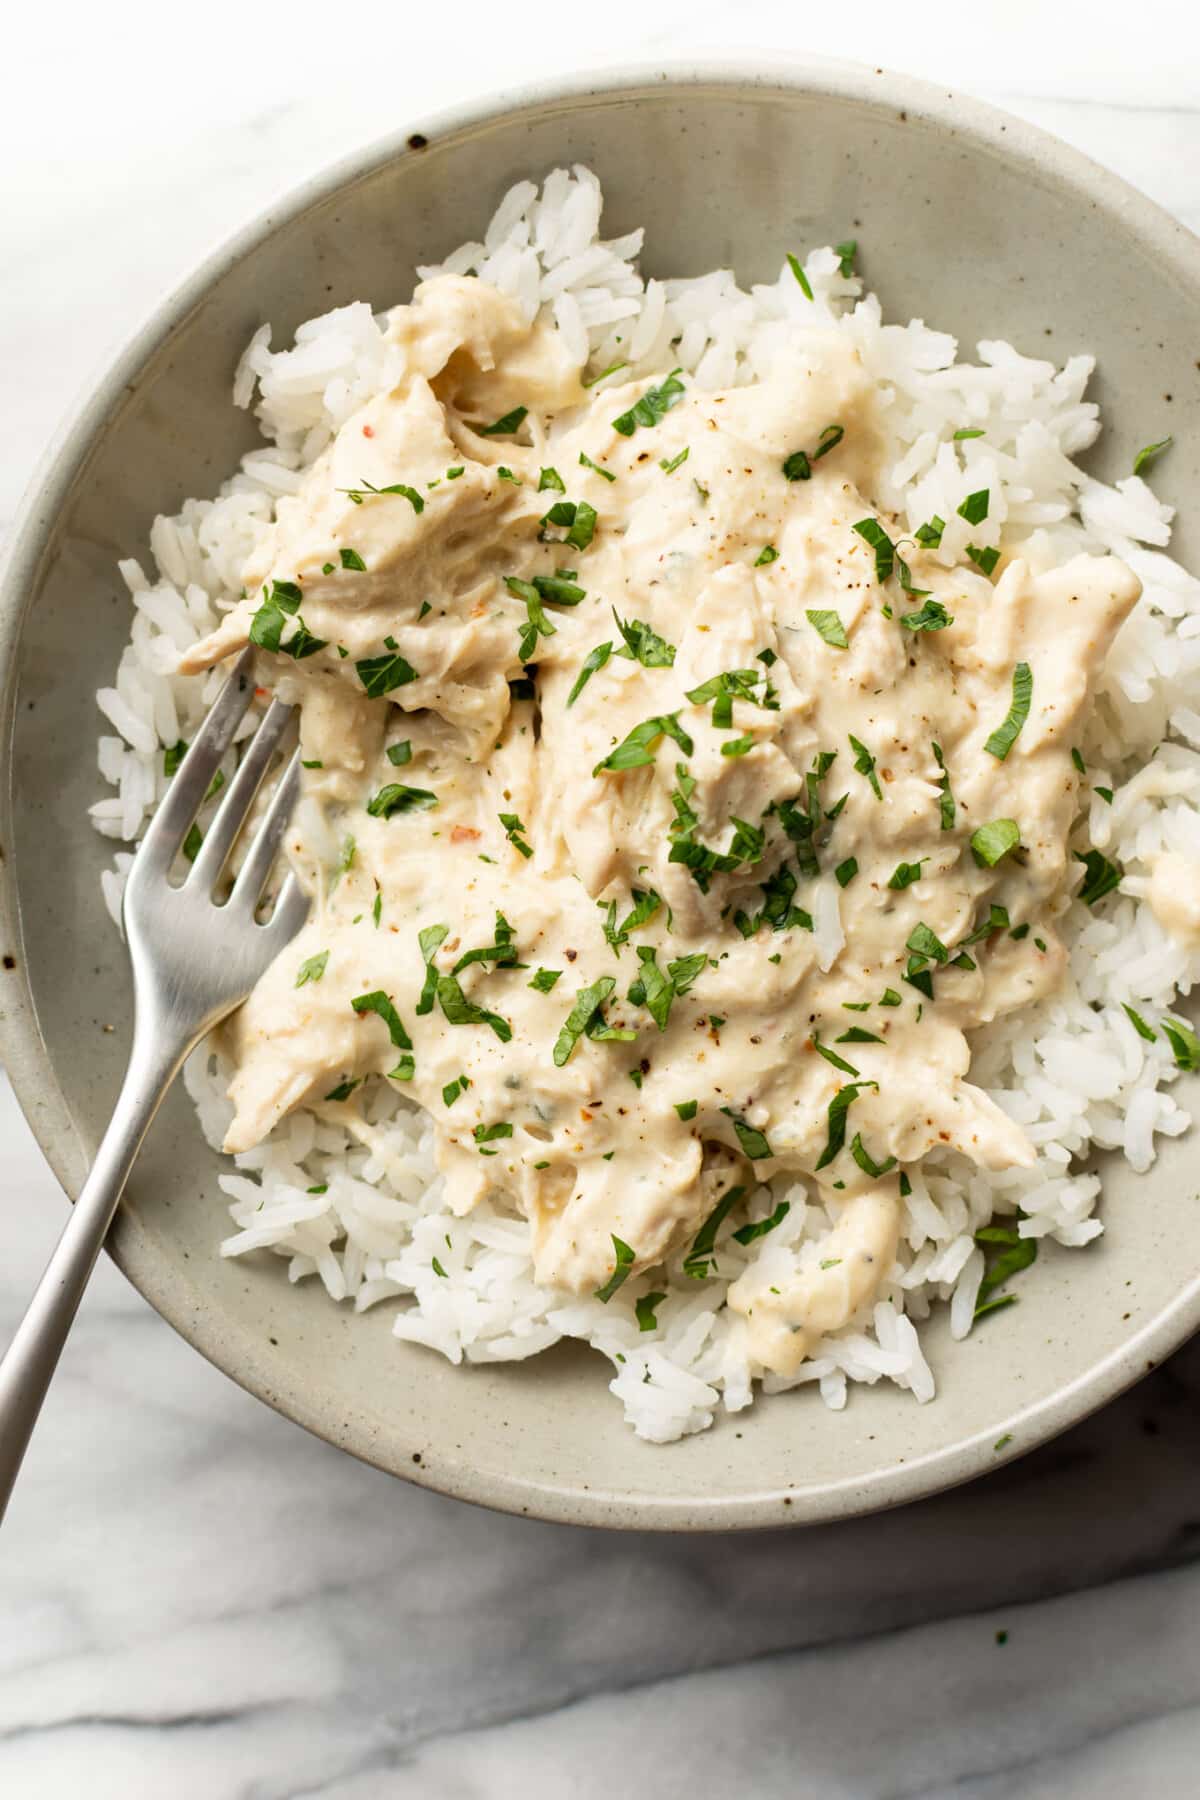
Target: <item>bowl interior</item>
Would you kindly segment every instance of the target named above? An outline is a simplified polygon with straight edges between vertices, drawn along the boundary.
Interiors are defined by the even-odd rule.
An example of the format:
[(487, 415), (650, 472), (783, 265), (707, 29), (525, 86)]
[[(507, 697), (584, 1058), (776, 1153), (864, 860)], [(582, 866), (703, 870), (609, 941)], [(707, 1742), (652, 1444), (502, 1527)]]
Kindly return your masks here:
[[(1002, 335), (1030, 354), (1097, 353), (1107, 428), (1093, 465), (1108, 477), (1128, 470), (1133, 449), (1173, 429), (1178, 443), (1155, 485), (1170, 500), (1198, 487), (1198, 379), (1193, 347), (1200, 283), (1193, 241), (1118, 184), (1026, 128), (908, 81), (834, 68), (770, 76), (629, 77), (426, 130), (426, 142), (373, 153), (254, 229), (151, 325), (78, 424), (34, 509), (15, 559), (7, 614), (13, 731), (10, 819), (2, 836), (9, 908), (0, 927), (17, 967), (6, 974), (6, 1053), (24, 1103), (62, 1178), (76, 1187), (117, 1091), (130, 1031), (126, 957), (103, 909), (97, 880), (112, 848), (91, 833), (85, 809), (96, 796), (94, 687), (110, 681), (131, 616), (115, 560), (144, 553), (152, 515), (214, 489), (252, 439), (251, 425), (228, 402), (231, 369), (252, 330), (269, 318), (280, 344), (303, 318), (357, 297), (382, 307), (408, 295), (416, 268), (478, 232), (510, 182), (565, 162), (586, 161), (604, 181), (608, 234), (647, 225), (645, 265), (654, 274), (733, 266), (743, 281), (773, 276), (784, 250), (857, 237), (863, 270), (892, 318), (924, 317), (963, 340)], [(1011, 1430), (1014, 1453), (1070, 1422), (1164, 1354), (1199, 1318), (1200, 1220), (1191, 1146), (1172, 1143), (1146, 1178), (1108, 1170), (1104, 1238), (1083, 1255), (1046, 1251), (1012, 1307), (958, 1346), (935, 1321), (926, 1339), (940, 1397), (923, 1409), (895, 1390), (859, 1389), (839, 1417), (805, 1391), (720, 1421), (714, 1431), (662, 1450), (634, 1441), (605, 1387), (605, 1364), (589, 1352), (561, 1350), (530, 1364), (459, 1369), (390, 1337), (388, 1307), (355, 1320), (311, 1283), (291, 1288), (277, 1259), (222, 1262), (215, 1249), (228, 1226), (213, 1156), (176, 1091), (146, 1145), (114, 1237), (117, 1259), (150, 1300), (213, 1361), (275, 1406), (361, 1456), (469, 1498), (552, 1517), (645, 1525), (747, 1525), (826, 1517), (912, 1497), (994, 1464), (993, 1443)], [(1184, 522), (1176, 551), (1196, 567), (1197, 538)]]

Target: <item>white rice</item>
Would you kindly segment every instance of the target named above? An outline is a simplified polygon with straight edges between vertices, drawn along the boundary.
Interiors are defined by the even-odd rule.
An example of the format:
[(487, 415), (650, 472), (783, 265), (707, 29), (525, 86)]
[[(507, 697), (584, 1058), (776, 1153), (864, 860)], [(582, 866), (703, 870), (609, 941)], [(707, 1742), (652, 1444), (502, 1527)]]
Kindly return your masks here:
[[(948, 521), (940, 555), (948, 566), (962, 558), (967, 540), (1016, 547), (1038, 568), (1084, 551), (1120, 554), (1145, 582), (1144, 597), (1115, 642), (1083, 748), (1091, 782), (1114, 789), (1112, 806), (1094, 797), (1086, 824), (1093, 843), (1127, 870), (1122, 889), (1094, 913), (1076, 901), (1067, 920), (1071, 979), (1059, 995), (978, 1035), (972, 1076), (1026, 1131), (1040, 1153), (1036, 1168), (987, 1174), (954, 1153), (930, 1159), (912, 1177), (899, 1256), (879, 1299), (817, 1349), (794, 1382), (767, 1377), (764, 1392), (815, 1383), (827, 1407), (844, 1407), (849, 1383), (888, 1380), (926, 1402), (935, 1390), (915, 1325), (945, 1301), (954, 1338), (969, 1333), (985, 1261), (973, 1234), (993, 1218), (1022, 1212), (1021, 1235), (1081, 1247), (1099, 1234), (1100, 1177), (1082, 1167), (1094, 1149), (1118, 1150), (1139, 1171), (1153, 1164), (1157, 1137), (1179, 1135), (1191, 1121), (1168, 1092), (1177, 1071), (1164, 1038), (1145, 1043), (1121, 1009), (1126, 1000), (1154, 1023), (1200, 975), (1200, 959), (1167, 936), (1144, 901), (1149, 861), (1164, 849), (1200, 858), (1200, 583), (1164, 555), (1172, 514), (1136, 476), (1103, 486), (1072, 461), (1099, 433), (1098, 408), (1083, 397), (1094, 362), (1078, 354), (1061, 369), (996, 340), (979, 343), (977, 363), (956, 363), (956, 341), (918, 321), (893, 325), (827, 247), (806, 256), (810, 302), (784, 262), (775, 282), (743, 291), (729, 270), (692, 279), (643, 282), (636, 265), (642, 232), (607, 242), (599, 236), (601, 197), (596, 177), (579, 166), (509, 190), (480, 241), (461, 246), (439, 268), (480, 274), (557, 327), (572, 355), (595, 372), (624, 361), (635, 375), (678, 365), (703, 389), (751, 381), (766, 373), (793, 325), (818, 323), (848, 336), (881, 386), (891, 450), (877, 500), (915, 527), (935, 513)], [(459, 1362), (523, 1359), (566, 1337), (585, 1339), (613, 1365), (610, 1387), (639, 1436), (661, 1443), (701, 1429), (754, 1399), (743, 1321), (724, 1308), (725, 1288), (754, 1259), (786, 1269), (819, 1256), (830, 1222), (804, 1179), (781, 1179), (750, 1202), (756, 1218), (787, 1197), (787, 1219), (750, 1248), (722, 1237), (719, 1277), (698, 1284), (673, 1267), (627, 1286), (607, 1304), (541, 1289), (532, 1281), (529, 1224), (483, 1205), (462, 1220), (445, 1210), (426, 1116), (376, 1083), (352, 1132), (298, 1112), (220, 1178), (236, 1230), (219, 1247), (228, 1257), (267, 1251), (286, 1260), (290, 1280), (317, 1279), (335, 1304), (394, 1307), (394, 1334)], [(133, 628), (114, 683), (96, 696), (111, 732), (98, 740), (98, 772), (113, 794), (91, 808), (97, 830), (128, 845), (138, 838), (165, 789), (161, 750), (193, 733), (224, 677), (174, 675), (179, 650), (210, 630), (240, 592), (240, 566), (274, 509), (354, 409), (395, 379), (395, 356), (369, 307), (359, 302), (302, 325), (292, 346), (273, 352), (268, 324), (256, 331), (234, 375), (234, 403), (255, 408), (266, 446), (249, 454), (215, 500), (192, 499), (151, 528), (153, 579), (132, 559), (119, 565), (133, 600)], [(219, 1145), (229, 1110), (215, 1055), (201, 1049), (185, 1072), (207, 1138)], [(822, 968), (835, 957), (842, 938), (835, 887), (814, 905)], [(983, 485), (992, 493), (987, 523), (969, 529), (957, 504)], [(131, 855), (120, 851), (102, 882), (114, 920)], [(633, 1301), (666, 1286), (653, 1331), (639, 1330)], [(970, 424), (987, 436), (955, 443), (953, 432)]]

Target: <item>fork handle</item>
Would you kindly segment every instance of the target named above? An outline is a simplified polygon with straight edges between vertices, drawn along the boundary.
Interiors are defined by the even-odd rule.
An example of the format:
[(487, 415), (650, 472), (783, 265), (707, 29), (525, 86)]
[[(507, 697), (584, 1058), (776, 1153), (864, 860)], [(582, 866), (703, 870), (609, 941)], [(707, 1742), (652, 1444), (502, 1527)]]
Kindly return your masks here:
[(83, 1294), (118, 1205), (136, 1155), (166, 1091), (195, 1040), (166, 1039), (155, 1023), (139, 1021), (126, 1074), (113, 1116), (101, 1142), (92, 1167), (23, 1318), (0, 1364), (0, 1515), (2, 1519), (34, 1427)]

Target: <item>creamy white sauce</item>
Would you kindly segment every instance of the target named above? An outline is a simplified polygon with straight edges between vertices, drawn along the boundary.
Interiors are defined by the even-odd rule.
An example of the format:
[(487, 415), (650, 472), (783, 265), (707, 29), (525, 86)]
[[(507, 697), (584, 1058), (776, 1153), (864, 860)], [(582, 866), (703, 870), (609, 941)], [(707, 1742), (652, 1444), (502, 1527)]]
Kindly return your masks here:
[(1186, 950), (1200, 949), (1200, 863), (1174, 852), (1158, 855), (1152, 864), (1147, 894), (1152, 911), (1159, 922)]
[[(705, 396), (689, 385), (662, 417), (623, 436), (614, 426), (651, 383), (584, 392), (553, 333), (527, 326), (515, 305), (474, 279), (439, 277), (392, 317), (405, 378), (347, 422), (268, 533), (246, 574), (248, 596), (183, 666), (200, 669), (242, 645), (271, 581), (299, 585), (298, 616), (324, 648), (301, 660), (264, 656), (264, 678), (300, 707), (306, 785), (287, 851), (315, 898), (310, 920), (234, 1018), (231, 1150), (251, 1146), (300, 1103), (344, 1113), (343, 1084), (413, 1067), (402, 1088), (430, 1111), (451, 1205), (464, 1213), (491, 1189), (533, 1222), (537, 1279), (585, 1293), (606, 1283), (628, 1245), (636, 1272), (686, 1244), (730, 1184), (795, 1169), (815, 1177), (837, 1246), (776, 1293), (749, 1274), (730, 1291), (762, 1365), (786, 1371), (876, 1294), (896, 1255), (902, 1166), (946, 1145), (993, 1169), (1033, 1160), (1025, 1134), (968, 1080), (968, 1031), (1053, 990), (1066, 964), (1055, 926), (1081, 873), (1066, 847), (1079, 792), (1070, 754), (1093, 680), (1140, 584), (1116, 559), (1080, 557), (1047, 574), (1012, 560), (995, 582), (905, 545), (912, 582), (954, 617), (947, 629), (913, 632), (899, 622), (924, 603), (877, 579), (873, 552), (852, 527), (878, 515), (878, 393), (843, 340), (813, 333), (759, 385)], [(431, 963), (445, 977), (467, 951), (495, 944), (500, 913), (523, 968), (477, 959), (458, 974), (463, 999), (503, 1022), (456, 1022), (457, 1000), (416, 1011), (427, 977), (418, 932), (446, 927)], [(566, 568), (585, 597), (570, 606), (548, 598), (535, 645), (536, 701), (514, 696), (527, 600), (505, 587)], [(581, 1036), (559, 1067), (554, 1043), (581, 989), (612, 978), (602, 1019), (631, 1040)], [(638, 996), (639, 946), (685, 968), (663, 1030)], [(644, 766), (594, 771), (636, 726), (666, 714), (685, 741), (659, 736)], [(1003, 761), (983, 746), (1008, 713), (1018, 663), (1033, 671), (1031, 710)], [(971, 832), (998, 819), (1016, 821), (1022, 847), (989, 869), (971, 854)], [(682, 824), (694, 843), (743, 856), (702, 885), (672, 853)], [(416, 675), (381, 698), (367, 699), (356, 663), (395, 653)], [(671, 667), (626, 658), (614, 610), (675, 648)], [(596, 509), (591, 543), (573, 548), (543, 515), (564, 500)], [(804, 874), (779, 819), (815, 807), (817, 877)], [(686, 694), (731, 671), (749, 671), (724, 723)], [(437, 804), (374, 818), (366, 803), (392, 782), (423, 789)], [(907, 980), (910, 934), (924, 925), (948, 954)], [(841, 1151), (825, 1160), (835, 1095), (856, 1081)], [(617, 947), (603, 929), (631, 913), (634, 890), (659, 902)], [(378, 992), (392, 1003), (412, 1052), (395, 1042), (387, 1019), (350, 1003)], [(521, 405), (529, 410), (516, 435), (482, 435), (479, 428)], [(835, 613), (848, 647), (834, 648), (805, 616)], [(568, 706), (588, 655), (606, 642), (612, 650)], [(1005, 908), (1010, 928), (975, 936), (994, 904)], [(787, 480), (783, 462), (803, 449), (811, 478)], [(781, 928), (757, 924), (771, 880)], [(328, 952), (320, 977), (296, 986), (301, 965)], [(910, 886), (889, 886), (903, 863), (921, 865)], [(423, 501), (366, 491), (401, 482)], [(954, 798), (954, 827), (943, 828), (944, 777)], [(844, 433), (825, 456), (813, 456), (832, 425)], [(535, 985), (539, 969), (561, 972), (550, 992)], [(384, 751), (405, 742), (412, 756), (397, 767)], [(817, 757), (834, 759), (806, 798)], [(856, 1071), (832, 1067), (818, 1041)], [(538, 479), (554, 468), (566, 495)]]

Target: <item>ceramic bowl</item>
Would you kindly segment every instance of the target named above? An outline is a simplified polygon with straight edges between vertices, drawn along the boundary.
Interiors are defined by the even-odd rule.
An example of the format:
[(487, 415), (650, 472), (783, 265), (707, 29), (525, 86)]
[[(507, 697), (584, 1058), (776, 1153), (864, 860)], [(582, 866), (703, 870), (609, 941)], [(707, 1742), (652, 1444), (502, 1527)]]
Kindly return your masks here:
[[(858, 238), (863, 271), (893, 317), (923, 316), (964, 342), (1000, 335), (1036, 356), (1096, 352), (1107, 429), (1092, 466), (1108, 477), (1127, 471), (1132, 448), (1173, 429), (1177, 444), (1155, 484), (1169, 501), (1200, 490), (1195, 320), (1200, 316), (1200, 243), (1147, 201), (1060, 143), (979, 104), (886, 72), (829, 63), (621, 71), (459, 109), (358, 154), (263, 216), (176, 292), (132, 342), (68, 428), (22, 516), (0, 604), (4, 742), (12, 741), (0, 821), (0, 1049), (34, 1130), (67, 1191), (75, 1193), (117, 1091), (131, 1026), (127, 961), (101, 902), (98, 879), (112, 848), (91, 831), (85, 809), (96, 796), (94, 688), (111, 678), (131, 616), (115, 560), (144, 553), (152, 516), (212, 490), (251, 442), (251, 424), (229, 404), (230, 374), (251, 331), (270, 318), (281, 342), (301, 320), (356, 297), (382, 307), (408, 295), (418, 261), (434, 261), (477, 230), (514, 179), (582, 160), (603, 178), (608, 234), (646, 224), (649, 273), (735, 267), (744, 282), (773, 277), (784, 249)], [(662, 1449), (635, 1440), (606, 1388), (606, 1364), (587, 1350), (563, 1347), (528, 1364), (458, 1368), (390, 1336), (387, 1306), (356, 1319), (313, 1283), (291, 1287), (277, 1259), (223, 1261), (215, 1251), (229, 1228), (217, 1170), (181, 1091), (171, 1095), (142, 1155), (110, 1242), (115, 1260), (156, 1309), (205, 1356), (272, 1407), (371, 1463), (459, 1497), (554, 1520), (667, 1529), (749, 1527), (830, 1519), (911, 1500), (994, 1467), (1076, 1421), (1153, 1366), (1200, 1324), (1200, 1216), (1192, 1141), (1169, 1142), (1148, 1176), (1107, 1167), (1103, 1238), (1083, 1253), (1047, 1250), (1021, 1288), (1021, 1301), (958, 1345), (936, 1319), (925, 1340), (940, 1392), (926, 1407), (885, 1386), (858, 1389), (841, 1415), (804, 1390), (719, 1420), (714, 1430)], [(1177, 551), (1200, 567), (1196, 529), (1184, 520)]]

